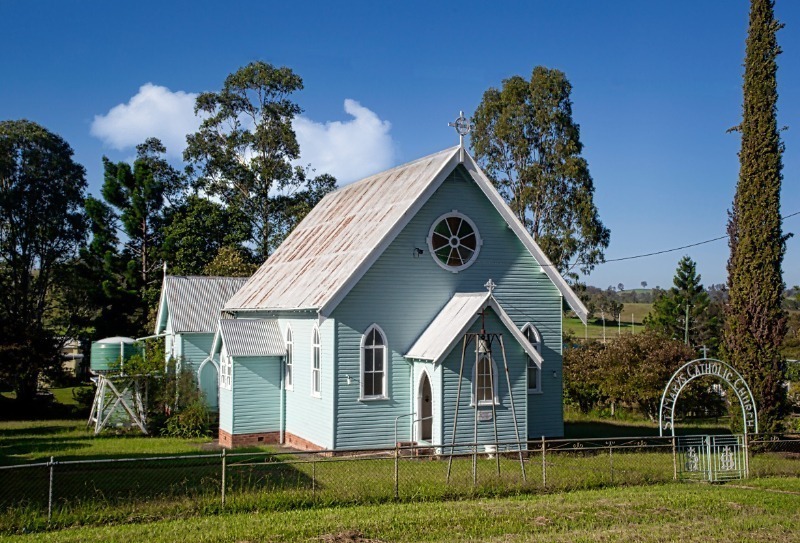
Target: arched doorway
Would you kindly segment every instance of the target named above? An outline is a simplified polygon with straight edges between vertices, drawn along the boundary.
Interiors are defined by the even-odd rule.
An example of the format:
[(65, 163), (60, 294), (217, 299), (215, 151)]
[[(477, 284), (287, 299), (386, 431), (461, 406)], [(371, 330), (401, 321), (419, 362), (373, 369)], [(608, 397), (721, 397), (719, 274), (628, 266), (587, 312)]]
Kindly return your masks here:
[(197, 373), (198, 379), (198, 385), (205, 398), (206, 404), (210, 411), (214, 412), (218, 411), (218, 371), (215, 363), (211, 359), (206, 359), (200, 366)]
[(432, 395), (431, 383), (427, 372), (423, 372), (418, 389), (417, 424), (418, 441), (431, 442), (433, 438), (432, 434), (433, 424)]

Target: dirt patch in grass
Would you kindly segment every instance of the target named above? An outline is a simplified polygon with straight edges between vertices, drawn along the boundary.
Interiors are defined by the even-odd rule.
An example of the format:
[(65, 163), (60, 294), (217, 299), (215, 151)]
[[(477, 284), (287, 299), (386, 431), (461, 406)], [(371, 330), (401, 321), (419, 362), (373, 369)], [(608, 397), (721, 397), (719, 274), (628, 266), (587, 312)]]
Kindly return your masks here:
[(380, 540), (367, 538), (359, 530), (350, 530), (334, 534), (328, 534), (320, 536), (318, 540), (325, 543), (385, 543)]

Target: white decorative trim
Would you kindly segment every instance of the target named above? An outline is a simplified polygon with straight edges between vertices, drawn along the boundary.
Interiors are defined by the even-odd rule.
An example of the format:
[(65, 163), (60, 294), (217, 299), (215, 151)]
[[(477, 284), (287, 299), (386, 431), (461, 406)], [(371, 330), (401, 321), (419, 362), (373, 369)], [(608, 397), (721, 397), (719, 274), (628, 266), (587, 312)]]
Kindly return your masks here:
[[(496, 209), (506, 221), (509, 227), (517, 236), (545, 273), (565, 298), (567, 302), (584, 324), (587, 322), (588, 311), (579, 298), (552, 264), (511, 210), (469, 153), (465, 152), (463, 164), (475, 182)], [(453, 170), (461, 163), (460, 158), (461, 147), (452, 148), (452, 154), (435, 175), (432, 181), (385, 236), (352, 273), (349, 278), (321, 308), (317, 308), (321, 316), (329, 316), (392, 242), (436, 191)]]
[[(539, 394), (543, 391), (541, 387), (542, 381), (542, 362), (532, 359), (526, 355), (526, 386), (528, 394)], [(520, 329), (527, 339), (528, 334), (526, 333), (529, 329), (535, 337), (536, 341), (534, 342), (529, 341), (532, 347), (540, 354), (542, 349), (542, 337), (537, 328), (532, 323), (528, 322)], [(537, 376), (536, 388), (531, 388), (528, 386), (530, 381), (529, 374), (531, 368), (529, 364), (532, 362), (538, 371)]]
[[(319, 328), (315, 323), (312, 329), (311, 348), (311, 396), (317, 398), (321, 398), (321, 340)], [(315, 391), (315, 372), (316, 374), (316, 382), (318, 389)], [(315, 368), (315, 358), (319, 367)]]
[[(359, 401), (389, 400), (388, 387), (389, 363), (390, 352), (388, 346), (388, 341), (387, 336), (381, 327), (377, 324), (373, 322), (362, 335), (359, 348), (360, 358), (359, 381)], [(383, 350), (384, 356), (383, 363), (382, 394), (378, 395), (364, 396), (364, 374), (365, 370), (364, 363), (365, 341), (368, 335), (373, 330), (377, 330), (381, 336), (383, 341)]]
[(427, 376), (431, 391), (431, 441), (433, 441), (436, 433), (436, 427), (435, 404), (434, 402), (435, 396), (432, 376), (426, 367), (422, 367), (415, 389), (416, 395), (416, 399), (413, 410), (417, 413), (417, 419), (412, 428), (412, 441), (421, 440), (423, 423), (419, 407), (421, 399), (420, 393), (423, 378)]
[[(283, 367), (284, 373), (283, 377), (284, 383), (284, 389), (290, 391), (294, 391), (294, 358), (293, 331), (290, 324), (287, 324), (287, 328), (284, 334), (287, 355), (284, 358), (284, 363)], [(287, 380), (287, 376), (291, 378)]]

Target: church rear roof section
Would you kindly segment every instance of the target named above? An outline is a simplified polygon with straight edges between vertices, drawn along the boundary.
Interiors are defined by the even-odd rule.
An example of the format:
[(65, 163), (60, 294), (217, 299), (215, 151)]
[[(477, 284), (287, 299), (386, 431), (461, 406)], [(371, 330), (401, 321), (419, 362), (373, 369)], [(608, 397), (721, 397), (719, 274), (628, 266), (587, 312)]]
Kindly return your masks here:
[(277, 321), (269, 319), (243, 319), (221, 319), (213, 342), (211, 354), (217, 354), (224, 343), (228, 355), (236, 357), (265, 356), (276, 357), (286, 355), (286, 347)]
[(246, 283), (247, 278), (204, 276), (179, 276), (169, 275), (164, 278), (156, 323), (155, 333), (159, 334), (165, 330), (168, 313), (171, 318), (172, 333), (191, 332), (214, 333), (220, 313), (226, 302)]

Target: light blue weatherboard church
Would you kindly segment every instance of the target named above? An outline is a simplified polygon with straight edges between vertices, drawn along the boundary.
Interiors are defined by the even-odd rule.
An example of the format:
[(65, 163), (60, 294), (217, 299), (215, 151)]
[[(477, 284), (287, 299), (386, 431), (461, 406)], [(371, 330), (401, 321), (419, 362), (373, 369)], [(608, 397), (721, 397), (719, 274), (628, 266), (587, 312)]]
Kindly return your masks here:
[[(495, 421), (500, 441), (516, 440), (515, 423), (521, 439), (563, 435), (562, 396), (562, 303), (564, 299), (583, 320), (587, 310), (520, 223), (462, 144), (350, 184), (326, 196), (224, 307), (210, 353), (220, 358), (219, 392), (220, 444), (228, 447), (278, 441), (297, 448), (342, 450), (373, 447), (393, 447), (397, 441), (445, 445), (452, 441), (464, 333), (478, 332), (483, 321), (486, 331), (503, 334), (511, 388), (506, 385), (501, 354), (495, 346), (490, 356), (477, 355), (474, 341), (464, 359), (456, 442), (472, 443), (477, 401), (479, 442), (493, 443)], [(490, 364), (496, 369), (490, 380)]]

